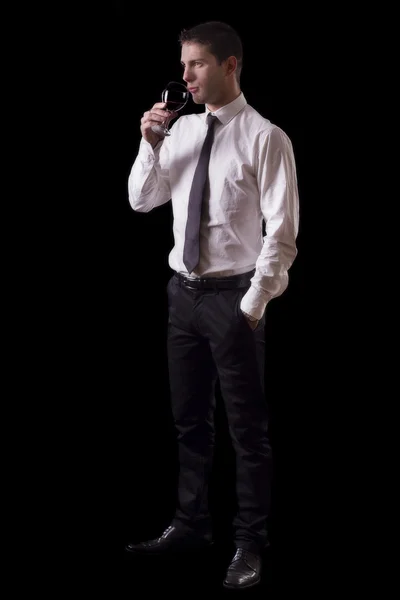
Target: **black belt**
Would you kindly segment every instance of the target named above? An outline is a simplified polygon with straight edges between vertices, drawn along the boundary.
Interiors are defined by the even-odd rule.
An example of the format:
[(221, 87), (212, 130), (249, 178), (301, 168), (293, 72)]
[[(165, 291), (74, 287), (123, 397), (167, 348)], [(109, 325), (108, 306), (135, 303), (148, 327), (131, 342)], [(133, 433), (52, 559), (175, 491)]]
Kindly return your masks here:
[(227, 289), (231, 289), (247, 287), (250, 283), (251, 278), (254, 274), (254, 270), (243, 274), (227, 277), (217, 277), (195, 278), (191, 278), (181, 274), (182, 273), (175, 273), (174, 276), (178, 281), (179, 285), (183, 286), (190, 289), (212, 289), (216, 290)]

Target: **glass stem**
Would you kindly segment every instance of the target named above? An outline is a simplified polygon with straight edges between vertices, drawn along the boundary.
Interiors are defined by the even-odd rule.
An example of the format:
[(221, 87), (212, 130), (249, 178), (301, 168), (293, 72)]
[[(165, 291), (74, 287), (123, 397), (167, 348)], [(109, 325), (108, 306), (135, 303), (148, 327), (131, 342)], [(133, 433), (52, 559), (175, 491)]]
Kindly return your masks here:
[(163, 126), (166, 128), (164, 129), (168, 129), (168, 127), (170, 120), (170, 113), (171, 112), (167, 111), (167, 116), (164, 121), (163, 124)]

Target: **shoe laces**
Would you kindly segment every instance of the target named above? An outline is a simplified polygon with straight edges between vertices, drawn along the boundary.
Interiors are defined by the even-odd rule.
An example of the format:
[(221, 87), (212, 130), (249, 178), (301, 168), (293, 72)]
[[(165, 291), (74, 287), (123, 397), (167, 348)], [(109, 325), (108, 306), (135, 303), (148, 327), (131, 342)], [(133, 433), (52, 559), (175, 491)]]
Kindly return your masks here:
[(161, 536), (162, 537), (166, 536), (173, 527), (171, 525), (167, 527), (163, 532)]
[(248, 552), (246, 549), (242, 548), (238, 548), (233, 559), (232, 558), (232, 563), (237, 561), (243, 558), (245, 559), (248, 553)]
[(246, 565), (253, 570), (255, 570), (252, 559), (254, 556), (252, 552), (244, 548), (238, 548), (231, 562), (230, 567), (232, 569), (233, 565), (241, 560), (243, 560)]

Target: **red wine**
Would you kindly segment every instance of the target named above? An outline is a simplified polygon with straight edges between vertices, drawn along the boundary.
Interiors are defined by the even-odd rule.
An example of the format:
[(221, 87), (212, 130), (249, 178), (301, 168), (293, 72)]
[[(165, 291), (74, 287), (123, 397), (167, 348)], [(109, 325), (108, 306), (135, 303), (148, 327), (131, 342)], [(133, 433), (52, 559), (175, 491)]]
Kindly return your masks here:
[(187, 91), (183, 91), (176, 89), (166, 89), (163, 93), (163, 101), (166, 102), (166, 108), (170, 111), (178, 111), (184, 107), (189, 97), (189, 93)]
[(178, 111), (185, 106), (186, 102), (184, 101), (180, 101), (182, 102), (168, 100), (166, 103), (166, 107), (165, 108), (170, 111)]

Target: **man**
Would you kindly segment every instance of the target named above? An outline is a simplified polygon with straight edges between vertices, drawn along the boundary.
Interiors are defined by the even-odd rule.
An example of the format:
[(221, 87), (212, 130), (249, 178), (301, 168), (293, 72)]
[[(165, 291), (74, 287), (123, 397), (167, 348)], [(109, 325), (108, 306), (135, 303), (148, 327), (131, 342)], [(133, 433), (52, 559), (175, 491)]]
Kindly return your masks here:
[[(214, 436), (213, 421), (215, 383), (218, 377), (236, 457), (236, 487), (238, 511), (233, 524), (235, 551), (224, 581), (224, 587), (245, 588), (260, 582), (262, 550), (268, 545), (267, 521), (271, 496), (271, 450), (269, 441), (267, 404), (264, 395), (264, 324), (267, 304), (288, 287), (288, 272), (297, 254), (296, 242), (299, 210), (295, 161), (291, 143), (286, 134), (248, 105), (240, 87), (242, 44), (236, 32), (225, 23), (209, 22), (184, 31), (180, 35), (183, 78), (195, 104), (205, 104), (205, 113), (184, 115), (174, 122), (169, 137), (161, 138), (151, 128), (165, 121), (165, 103), (156, 103), (141, 119), (142, 140), (128, 180), (129, 200), (133, 210), (145, 212), (172, 200), (174, 245), (169, 256), (169, 264), (174, 273), (168, 284), (169, 315), (168, 328), (168, 355), (172, 409), (179, 444), (178, 504), (171, 525), (156, 539), (125, 547), (130, 552), (153, 553), (206, 546), (213, 542), (207, 497)], [(201, 194), (202, 205), (195, 204)], [(204, 171), (208, 176), (204, 185)]]

